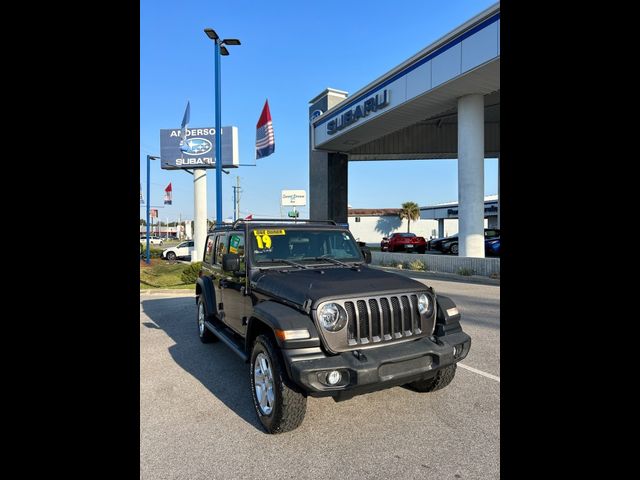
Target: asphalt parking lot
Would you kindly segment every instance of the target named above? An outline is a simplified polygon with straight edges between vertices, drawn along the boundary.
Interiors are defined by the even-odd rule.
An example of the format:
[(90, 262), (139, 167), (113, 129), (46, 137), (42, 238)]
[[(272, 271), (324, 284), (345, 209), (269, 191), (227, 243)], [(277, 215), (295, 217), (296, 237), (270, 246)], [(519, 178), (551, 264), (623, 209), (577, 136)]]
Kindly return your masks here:
[(400, 387), (356, 397), (346, 402), (336, 403), (330, 398), (308, 400), (306, 417), (301, 427), (291, 432), (273, 436), (264, 433), (254, 413), (249, 386), (248, 366), (222, 343), (202, 344), (197, 337), (194, 295), (190, 292), (174, 294), (140, 294), (140, 476), (144, 479), (247, 479), (261, 478), (322, 479), (328, 478), (367, 479), (397, 478), (408, 479), (499, 479), (500, 405), (500, 353), (499, 286), (437, 280), (418, 279), (453, 299), (462, 313), (462, 326), (472, 338), (471, 352), (458, 368), (455, 379), (447, 388), (433, 393), (419, 393)]

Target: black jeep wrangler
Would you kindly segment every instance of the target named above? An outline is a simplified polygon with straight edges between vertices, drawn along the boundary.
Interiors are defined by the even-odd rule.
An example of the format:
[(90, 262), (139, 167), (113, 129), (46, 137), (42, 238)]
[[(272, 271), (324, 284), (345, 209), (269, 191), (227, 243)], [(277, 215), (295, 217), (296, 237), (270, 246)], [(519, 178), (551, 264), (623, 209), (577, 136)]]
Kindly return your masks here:
[(420, 392), (429, 392), (445, 387), (454, 377), (457, 362), (469, 353), (471, 338), (461, 330), (459, 311), (449, 298), (436, 295), (433, 289), (406, 277), (367, 267), (371, 255), (358, 245), (349, 231), (331, 221), (287, 220), (239, 220), (232, 225), (212, 230), (207, 237), (202, 268), (196, 287), (197, 321), (201, 342), (222, 341), (248, 363), (252, 398), (258, 418), (268, 433), (291, 431), (302, 423), (306, 410), (306, 397), (332, 396), (337, 402), (361, 394), (405, 384)]

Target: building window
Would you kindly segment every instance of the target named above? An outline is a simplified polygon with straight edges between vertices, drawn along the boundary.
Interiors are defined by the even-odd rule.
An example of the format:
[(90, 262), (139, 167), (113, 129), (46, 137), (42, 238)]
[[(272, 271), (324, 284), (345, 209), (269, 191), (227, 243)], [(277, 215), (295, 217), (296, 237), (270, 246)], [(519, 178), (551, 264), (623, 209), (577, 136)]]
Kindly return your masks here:
[(360, 217), (355, 217), (355, 222), (360, 222)]

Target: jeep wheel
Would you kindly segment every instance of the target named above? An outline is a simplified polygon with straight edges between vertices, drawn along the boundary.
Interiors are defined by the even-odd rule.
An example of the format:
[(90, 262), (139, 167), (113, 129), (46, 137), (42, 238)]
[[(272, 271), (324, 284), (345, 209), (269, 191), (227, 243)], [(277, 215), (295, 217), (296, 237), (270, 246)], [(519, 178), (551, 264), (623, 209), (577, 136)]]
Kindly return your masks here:
[(167, 260), (171, 261), (175, 261), (176, 259), (176, 254), (173, 252), (167, 252), (166, 256)]
[(210, 331), (209, 331), (205, 325), (205, 320), (209, 317), (204, 300), (203, 296), (201, 294), (198, 299), (197, 310), (197, 321), (199, 337), (202, 343), (211, 343), (217, 341), (217, 337)]
[(275, 434), (293, 430), (302, 424), (306, 411), (306, 396), (292, 389), (286, 384), (287, 379), (278, 354), (277, 348), (269, 337), (264, 335), (259, 335), (256, 339), (252, 349), (250, 367), (251, 391), (254, 405), (258, 418), (268, 433)]
[(458, 255), (458, 243), (453, 243), (450, 248), (450, 250), (451, 254), (456, 255)]
[(431, 392), (439, 390), (447, 386), (454, 379), (456, 368), (456, 364), (455, 364), (439, 369), (434, 377), (424, 380), (418, 380), (407, 385), (418, 392)]

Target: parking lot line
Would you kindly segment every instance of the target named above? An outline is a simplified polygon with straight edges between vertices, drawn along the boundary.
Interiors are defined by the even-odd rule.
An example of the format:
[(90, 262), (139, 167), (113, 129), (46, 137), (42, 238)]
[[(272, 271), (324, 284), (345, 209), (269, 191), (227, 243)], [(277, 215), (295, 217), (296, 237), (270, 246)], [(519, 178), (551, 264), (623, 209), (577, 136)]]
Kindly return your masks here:
[(459, 363), (457, 365), (468, 370), (478, 374), (494, 380), (498, 382), (500, 382), (500, 378), (496, 376), (482, 371), (466, 365)]

